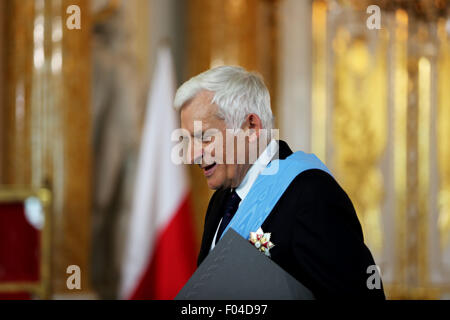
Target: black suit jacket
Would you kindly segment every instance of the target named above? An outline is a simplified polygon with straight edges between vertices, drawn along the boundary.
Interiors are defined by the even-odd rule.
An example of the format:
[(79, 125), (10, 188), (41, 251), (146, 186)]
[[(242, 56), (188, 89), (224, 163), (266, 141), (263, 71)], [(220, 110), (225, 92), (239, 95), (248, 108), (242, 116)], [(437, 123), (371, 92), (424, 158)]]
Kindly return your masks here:
[[(271, 232), (271, 240), (275, 245), (271, 250), (271, 259), (312, 291), (317, 298), (385, 298), (383, 288), (369, 290), (366, 283), (371, 273), (367, 273), (368, 266), (376, 264), (369, 250), (364, 243), (362, 229), (351, 201), (345, 192), (339, 185), (332, 176), (321, 170), (313, 169), (302, 172), (293, 180), (262, 225), (263, 232)], [(213, 194), (206, 213), (204, 229), (198, 261), (198, 266), (209, 253), (212, 241), (223, 213), (224, 201), (231, 189), (219, 189)], [(288, 145), (280, 140), (279, 158), (284, 159), (292, 153)]]

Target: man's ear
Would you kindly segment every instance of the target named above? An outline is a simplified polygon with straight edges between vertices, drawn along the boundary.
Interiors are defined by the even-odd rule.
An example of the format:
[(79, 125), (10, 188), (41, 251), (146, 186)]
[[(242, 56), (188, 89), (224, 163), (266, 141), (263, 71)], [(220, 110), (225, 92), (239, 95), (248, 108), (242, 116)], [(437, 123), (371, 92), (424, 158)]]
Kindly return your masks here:
[(260, 118), (257, 114), (252, 113), (247, 116), (246, 123), (247, 128), (250, 130), (249, 137), (249, 141), (251, 142), (256, 141), (260, 134), (260, 129), (262, 129), (262, 122)]

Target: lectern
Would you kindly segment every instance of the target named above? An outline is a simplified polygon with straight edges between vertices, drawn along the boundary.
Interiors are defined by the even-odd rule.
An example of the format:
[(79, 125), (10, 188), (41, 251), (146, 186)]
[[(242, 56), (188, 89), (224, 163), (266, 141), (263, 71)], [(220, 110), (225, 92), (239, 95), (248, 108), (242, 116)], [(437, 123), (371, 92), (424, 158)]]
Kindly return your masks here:
[(187, 283), (176, 296), (175, 300), (289, 300), (296, 299), (311, 300), (315, 298), (309, 289), (308, 289), (261, 252), (257, 250), (254, 246), (232, 229), (231, 227), (205, 259)]

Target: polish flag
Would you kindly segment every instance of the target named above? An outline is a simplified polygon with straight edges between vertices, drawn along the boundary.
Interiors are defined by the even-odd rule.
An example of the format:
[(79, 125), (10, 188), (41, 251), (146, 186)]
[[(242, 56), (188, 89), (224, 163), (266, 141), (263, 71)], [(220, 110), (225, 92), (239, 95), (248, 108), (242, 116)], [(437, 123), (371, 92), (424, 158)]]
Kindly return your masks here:
[(157, 60), (147, 107), (137, 167), (134, 196), (126, 240), (121, 282), (120, 295), (122, 299), (173, 299), (196, 269), (196, 244), (189, 200), (189, 191), (186, 174), (183, 166), (174, 164), (171, 159), (172, 149), (176, 142), (171, 142), (171, 135), (174, 129), (178, 128), (178, 118), (173, 106), (175, 90), (175, 76), (169, 48), (160, 48), (157, 54)]

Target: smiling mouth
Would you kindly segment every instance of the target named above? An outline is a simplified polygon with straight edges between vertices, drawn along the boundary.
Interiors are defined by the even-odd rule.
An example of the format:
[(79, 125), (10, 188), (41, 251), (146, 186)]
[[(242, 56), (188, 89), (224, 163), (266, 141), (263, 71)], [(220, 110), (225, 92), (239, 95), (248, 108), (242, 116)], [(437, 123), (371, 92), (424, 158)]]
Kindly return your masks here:
[(212, 175), (214, 172), (217, 165), (218, 164), (214, 163), (213, 164), (203, 167), (202, 168), (203, 171), (205, 176), (207, 177)]

